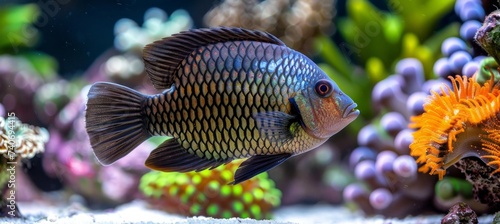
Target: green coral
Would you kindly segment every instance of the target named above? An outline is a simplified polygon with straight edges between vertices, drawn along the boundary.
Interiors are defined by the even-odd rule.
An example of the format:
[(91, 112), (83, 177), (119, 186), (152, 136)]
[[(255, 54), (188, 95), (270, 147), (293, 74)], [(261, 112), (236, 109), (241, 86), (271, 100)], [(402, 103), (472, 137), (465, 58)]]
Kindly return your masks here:
[(23, 5), (10, 5), (0, 6), (0, 37), (0, 54), (9, 54), (23, 57), (30, 62), (32, 66), (43, 79), (49, 80), (54, 78), (57, 70), (57, 61), (52, 57), (41, 52), (30, 50), (38, 43), (39, 37), (39, 33), (33, 23), (36, 23), (40, 10), (36, 4), (27, 4)]
[(498, 66), (499, 68), (498, 62), (492, 57), (485, 57), (480, 63), (476, 76), (476, 81), (481, 84), (483, 84), (487, 81), (491, 79), (492, 74), (496, 83), (500, 78), (500, 73), (498, 70)]
[(26, 47), (32, 47), (38, 38), (38, 33), (34, 27), (30, 24), (34, 23), (40, 11), (36, 4), (28, 4), (26, 5), (18, 5), (6, 6), (0, 7), (0, 27), (2, 27), (0, 30), (0, 35), (5, 38), (0, 38), (0, 51), (5, 52), (19, 50), (19, 48)]
[(185, 173), (153, 171), (144, 175), (141, 180), (140, 189), (154, 207), (169, 212), (189, 216), (196, 216), (200, 215), (221, 218), (239, 217), (243, 218), (266, 219), (271, 217), (271, 210), (281, 204), (281, 191), (276, 188), (274, 182), (268, 178), (267, 173), (262, 173), (251, 179), (242, 183), (235, 185), (228, 185), (229, 182), (233, 180), (235, 172), (240, 163), (235, 162), (210, 170), (206, 170), (199, 172), (191, 172)]
[(436, 196), (442, 199), (443, 200), (448, 200), (452, 198), (454, 198), (460, 195), (461, 196), (466, 199), (471, 199), (473, 196), (472, 188), (472, 184), (463, 179), (450, 177), (446, 177), (436, 183), (435, 188)]
[[(445, 38), (458, 35), (459, 23), (453, 23), (449, 24), (436, 33), (434, 27), (430, 24), (434, 24), (453, 8), (454, 0), (446, 0), (437, 2), (428, 0), (420, 1), (387, 0), (390, 10), (386, 11), (380, 10), (367, 0), (348, 0), (346, 4), (348, 17), (339, 18), (337, 24), (338, 30), (344, 40), (335, 45), (330, 37), (322, 36), (315, 40), (315, 49), (325, 61), (318, 65), (358, 104), (362, 117), (370, 120), (374, 115), (370, 100), (363, 93), (370, 91), (376, 83), (386, 78), (394, 71), (394, 67), (401, 58), (415, 58), (421, 61), (427, 78), (432, 78), (432, 70), (434, 62), (440, 57), (440, 45)], [(362, 125), (363, 119), (358, 119), (349, 126), (357, 131)]]

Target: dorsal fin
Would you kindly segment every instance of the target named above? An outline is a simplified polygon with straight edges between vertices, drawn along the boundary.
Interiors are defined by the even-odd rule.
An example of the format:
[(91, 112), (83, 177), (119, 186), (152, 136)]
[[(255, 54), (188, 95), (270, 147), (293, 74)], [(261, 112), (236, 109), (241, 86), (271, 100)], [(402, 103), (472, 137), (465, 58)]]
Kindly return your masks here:
[(254, 41), (270, 43), (285, 46), (283, 42), (276, 37), (266, 32), (260, 31), (249, 30), (241, 28), (222, 27), (210, 28), (195, 29), (181, 32), (154, 42), (145, 47), (143, 53), (143, 57), (145, 65), (145, 69), (153, 83), (156, 89), (160, 90), (170, 88), (174, 80), (174, 76), (180, 63), (193, 51), (199, 47), (221, 42), (236, 41)]

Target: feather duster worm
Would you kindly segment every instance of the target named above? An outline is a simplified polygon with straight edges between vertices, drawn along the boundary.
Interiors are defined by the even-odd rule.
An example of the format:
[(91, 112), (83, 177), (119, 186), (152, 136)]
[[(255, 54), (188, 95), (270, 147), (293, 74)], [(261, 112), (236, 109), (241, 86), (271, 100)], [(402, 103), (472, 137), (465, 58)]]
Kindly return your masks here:
[(499, 84), (495, 85), (492, 78), (482, 86), (472, 78), (457, 76), (454, 78), (450, 77), (452, 84), (452, 89), (446, 86), (441, 88), (441, 95), (433, 91), (429, 101), (424, 105), (424, 114), (411, 118), (410, 128), (420, 128), (413, 133), (414, 141), (410, 145), (411, 155), (417, 157), (417, 162), (422, 165), (418, 170), (425, 173), (437, 174), (441, 180), (446, 173), (446, 169), (461, 159), (470, 156), (478, 157), (489, 166), (495, 169), (492, 174), (500, 172), (500, 117), (500, 93)]

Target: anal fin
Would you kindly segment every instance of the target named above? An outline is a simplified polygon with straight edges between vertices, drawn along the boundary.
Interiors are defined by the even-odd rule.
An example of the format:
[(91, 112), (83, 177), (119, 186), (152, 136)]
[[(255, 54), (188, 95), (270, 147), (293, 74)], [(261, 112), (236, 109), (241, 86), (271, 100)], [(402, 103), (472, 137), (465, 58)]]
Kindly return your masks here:
[(179, 172), (200, 171), (209, 168), (214, 168), (227, 163), (232, 160), (219, 161), (206, 159), (190, 153), (174, 138), (167, 140), (164, 142), (151, 152), (148, 158), (145, 163), (148, 168), (165, 172)]
[(276, 166), (282, 163), (293, 155), (289, 153), (282, 153), (284, 154), (266, 155), (256, 155), (251, 157), (243, 162), (239, 167), (236, 172), (234, 177), (234, 181), (229, 184), (237, 184), (249, 179), (261, 173), (271, 169)]

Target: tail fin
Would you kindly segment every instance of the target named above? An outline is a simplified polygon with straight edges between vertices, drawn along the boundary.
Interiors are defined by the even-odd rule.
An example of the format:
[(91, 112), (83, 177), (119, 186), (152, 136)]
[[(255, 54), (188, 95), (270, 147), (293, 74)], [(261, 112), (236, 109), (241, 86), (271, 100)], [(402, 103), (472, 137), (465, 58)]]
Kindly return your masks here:
[(150, 135), (144, 127), (144, 119), (142, 111), (142, 105), (147, 96), (127, 87), (112, 83), (99, 82), (95, 84), (89, 89), (86, 113), (86, 127), (94, 153), (100, 162), (105, 165), (109, 165), (128, 154), (136, 147), (144, 141), (148, 139)]

